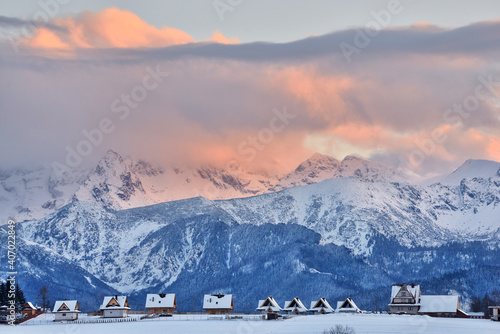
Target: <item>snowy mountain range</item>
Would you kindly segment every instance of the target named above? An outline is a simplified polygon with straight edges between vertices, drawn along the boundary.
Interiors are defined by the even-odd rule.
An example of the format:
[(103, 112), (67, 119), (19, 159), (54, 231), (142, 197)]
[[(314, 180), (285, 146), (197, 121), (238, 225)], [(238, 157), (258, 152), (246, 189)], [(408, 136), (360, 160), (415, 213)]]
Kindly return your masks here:
[(352, 176), (366, 181), (404, 181), (410, 177), (403, 171), (353, 156), (348, 156), (342, 161), (320, 154), (316, 154), (298, 166), (293, 172), (283, 176), (260, 174), (243, 170), (231, 171), (212, 166), (194, 167), (165, 166), (155, 166), (145, 161), (125, 158), (113, 151), (109, 151), (98, 163), (95, 168), (83, 170), (71, 170), (59, 178), (49, 169), (40, 168), (32, 170), (19, 169), (0, 171), (0, 218), (3, 223), (9, 218), (19, 221), (42, 218), (65, 205), (76, 201), (85, 202), (96, 202), (107, 208), (118, 210), (137, 207), (200, 196), (210, 199), (226, 199), (253, 196), (277, 191), (292, 187), (316, 183), (331, 178)]
[[(234, 293), (237, 310), (244, 310), (248, 302), (253, 307), (259, 299), (272, 295), (279, 299), (297, 295), (306, 300), (323, 296), (334, 300), (352, 296), (360, 306), (371, 309), (376, 296), (382, 302), (389, 298), (390, 284), (405, 281), (418, 281), (431, 293), (459, 293), (465, 298), (488, 291), (500, 277), (500, 262), (495, 254), (500, 247), (500, 163), (471, 159), (451, 174), (426, 183), (407, 172), (351, 156), (342, 161), (316, 154), (283, 177), (259, 175), (241, 171), (236, 175), (217, 168), (179, 169), (154, 167), (146, 162), (124, 159), (115, 152), (108, 152), (95, 169), (79, 172), (56, 179), (48, 175), (48, 185), (44, 187), (44, 171), (2, 173), (3, 206), (42, 202), (43, 206), (21, 214), (46, 216), (18, 224), (19, 272), (28, 292), (35, 295), (40, 284), (49, 284), (56, 298), (81, 298), (83, 308), (93, 309), (107, 293), (127, 293), (137, 308), (142, 308), (146, 293), (176, 292), (180, 310), (200, 310), (200, 304), (192, 301), (206, 293)], [(50, 205), (45, 205), (42, 194), (51, 194)], [(25, 179), (22, 189), (15, 181)], [(1, 251), (0, 260), (5, 261), (6, 252)], [(0, 239), (7, 238), (0, 228)]]

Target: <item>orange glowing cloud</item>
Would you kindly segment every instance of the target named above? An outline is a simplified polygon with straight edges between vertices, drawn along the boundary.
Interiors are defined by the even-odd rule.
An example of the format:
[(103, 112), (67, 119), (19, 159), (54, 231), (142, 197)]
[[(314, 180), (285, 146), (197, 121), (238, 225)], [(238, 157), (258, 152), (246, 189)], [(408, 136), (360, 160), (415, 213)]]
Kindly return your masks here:
[[(134, 13), (116, 8), (109, 8), (98, 12), (86, 11), (74, 17), (56, 19), (53, 23), (63, 29), (59, 31), (50, 31), (46, 29), (39, 29), (36, 34), (27, 44), (32, 47), (49, 49), (54, 48), (65, 49), (88, 48), (120, 48), (163, 47), (196, 42), (192, 36), (182, 30), (166, 26), (159, 28), (147, 23)], [(234, 44), (240, 41), (236, 38), (227, 38), (217, 30), (208, 40), (219, 43)]]
[(282, 70), (275, 74), (275, 82), (298, 99), (304, 102), (309, 106), (308, 112), (316, 116), (320, 116), (326, 119), (331, 119), (333, 116), (345, 113), (347, 109), (346, 103), (341, 94), (354, 86), (354, 81), (348, 77), (338, 77), (324, 76), (311, 69), (290, 67)]
[(222, 44), (237, 44), (240, 42), (238, 38), (236, 37), (228, 38), (223, 35), (218, 29), (217, 31), (213, 33), (214, 34), (210, 37), (209, 41), (211, 41)]

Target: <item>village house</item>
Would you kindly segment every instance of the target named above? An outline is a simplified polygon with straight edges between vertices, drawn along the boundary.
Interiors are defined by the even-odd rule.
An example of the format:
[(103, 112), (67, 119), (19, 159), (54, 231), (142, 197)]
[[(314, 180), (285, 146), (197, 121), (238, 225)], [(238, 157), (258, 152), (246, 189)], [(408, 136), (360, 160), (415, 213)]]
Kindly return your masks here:
[(207, 295), (204, 295), (203, 310), (210, 314), (226, 314), (231, 312), (234, 308), (233, 302), (233, 298), (231, 294), (225, 295), (221, 294)]
[(103, 318), (124, 318), (128, 316), (128, 312), (130, 309), (127, 296), (107, 296), (103, 298), (103, 302), (100, 309), (103, 313)]
[(22, 309), (22, 313), (23, 315), (32, 316), (36, 315), (37, 311), (37, 309), (31, 302), (27, 302), (23, 307)]
[(500, 306), (490, 306), (488, 307), (489, 311), (489, 315), (491, 320), (496, 321), (500, 321)]
[(312, 301), (311, 304), (309, 311), (313, 313), (324, 314), (334, 313), (334, 310), (327, 301), (324, 297), (316, 301)]
[(402, 284), (393, 284), (391, 292), (391, 301), (389, 305), (390, 309), (389, 313), (396, 314), (417, 314), (420, 306), (420, 300), (421, 296), (420, 285), (413, 284), (409, 285), (404, 283)]
[(162, 314), (172, 314), (177, 307), (175, 294), (166, 294), (162, 293), (160, 294), (149, 294), (147, 295), (145, 308), (147, 309), (149, 313)]
[(335, 312), (340, 313), (361, 313), (361, 311), (350, 297), (349, 297), (342, 301), (338, 301), (337, 303), (337, 307), (335, 311)]
[(286, 301), (284, 306), (283, 311), (289, 314), (303, 314), (307, 313), (308, 310), (300, 300), (297, 296), (290, 301)]
[(77, 320), (80, 312), (78, 302), (75, 300), (65, 300), (63, 301), (56, 301), (54, 305), (53, 312), (55, 316), (55, 321), (70, 321)]
[(282, 309), (272, 296), (268, 296), (265, 300), (259, 300), (258, 306), (255, 311), (259, 311), (262, 313), (279, 313)]
[(422, 295), (421, 292), (420, 285), (410, 284), (402, 283), (404, 284), (393, 284), (391, 292), (391, 302), (389, 305), (390, 309), (389, 313), (396, 314), (415, 314), (426, 315), (436, 317), (448, 317), (469, 318), (469, 315), (460, 309), (459, 297), (451, 295)]

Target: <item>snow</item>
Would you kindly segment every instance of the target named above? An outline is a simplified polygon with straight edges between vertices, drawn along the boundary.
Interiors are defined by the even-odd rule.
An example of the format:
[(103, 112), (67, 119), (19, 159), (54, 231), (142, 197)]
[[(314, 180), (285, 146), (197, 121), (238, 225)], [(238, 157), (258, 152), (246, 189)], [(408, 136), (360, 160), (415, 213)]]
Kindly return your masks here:
[(232, 300), (233, 298), (231, 294), (225, 295), (210, 295), (206, 294), (208, 295), (204, 295), (203, 308), (204, 310), (209, 309), (232, 309)]
[(97, 287), (93, 284), (92, 283), (91, 278), (87, 276), (84, 276), (84, 277), (93, 288), (95, 288)]
[(153, 308), (174, 308), (175, 294), (167, 294), (163, 295), (157, 294), (147, 294), (146, 304), (145, 307), (146, 309)]
[(420, 305), (419, 313), (423, 313), (446, 312), (454, 313), (457, 311), (459, 303), (459, 296), (447, 295), (422, 295), (420, 301), (421, 307)]
[(468, 178), (482, 178), (487, 179), (496, 176), (500, 176), (500, 163), (494, 161), (478, 159), (469, 159), (462, 165), (450, 174), (433, 178), (425, 182), (427, 184), (436, 183), (440, 183), (443, 185), (455, 186), (459, 186), (462, 180)]
[[(109, 309), (129, 309), (127, 305), (127, 297), (125, 296), (105, 296), (103, 300), (103, 302), (100, 308), (100, 310)], [(113, 298), (119, 305), (117, 306), (112, 305), (108, 306), (108, 305)]]
[(299, 316), (286, 320), (269, 321), (257, 320), (253, 321), (245, 320), (192, 320), (186, 321), (186, 316), (180, 315), (175, 315), (171, 318), (162, 318), (150, 321), (141, 321), (121, 323), (87, 324), (60, 324), (40, 325), (2, 326), (2, 334), (62, 333), (71, 333), (88, 334), (105, 333), (109, 334), (164, 333), (206, 334), (239, 333), (280, 334), (284, 333), (301, 334), (321, 333), (325, 329), (331, 328), (338, 324), (352, 326), (357, 334), (398, 334), (405, 333), (412, 334), (416, 333), (437, 334), (449, 333), (458, 334), (495, 334), (499, 332), (500, 324), (489, 320), (471, 319), (435, 318), (422, 316), (359, 314), (330, 314), (332, 315)]
[(77, 301), (75, 300), (65, 300), (63, 301), (56, 301), (54, 305), (53, 312), (58, 312), (59, 308), (64, 304), (67, 306), (68, 310), (63, 310), (60, 312), (65, 312), (63, 313), (70, 312), (81, 312), (76, 308), (77, 306)]

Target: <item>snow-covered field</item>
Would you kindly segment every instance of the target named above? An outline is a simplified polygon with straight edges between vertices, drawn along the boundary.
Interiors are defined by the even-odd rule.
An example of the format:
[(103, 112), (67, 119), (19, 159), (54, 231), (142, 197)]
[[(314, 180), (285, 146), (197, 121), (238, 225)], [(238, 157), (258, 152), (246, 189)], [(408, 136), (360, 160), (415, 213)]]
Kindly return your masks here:
[(182, 316), (152, 321), (142, 321), (123, 323), (97, 324), (58, 324), (40, 325), (2, 326), (0, 331), (4, 334), (17, 333), (85, 334), (114, 333), (124, 334), (151, 333), (195, 333), (218, 334), (233, 333), (237, 334), (294, 333), (322, 333), (324, 329), (333, 327), (337, 324), (348, 325), (354, 328), (357, 334), (372, 333), (382, 333), (387, 334), (398, 333), (455, 334), (476, 333), (487, 334), (500, 333), (500, 323), (487, 320), (434, 318), (423, 316), (369, 315), (355, 315), (333, 314), (334, 315), (301, 316), (286, 320), (272, 321), (216, 320), (180, 320)]

